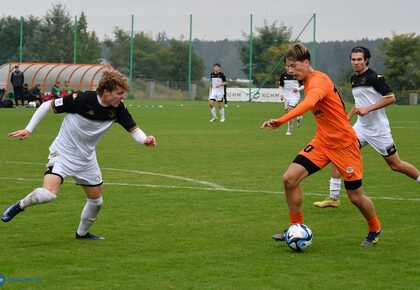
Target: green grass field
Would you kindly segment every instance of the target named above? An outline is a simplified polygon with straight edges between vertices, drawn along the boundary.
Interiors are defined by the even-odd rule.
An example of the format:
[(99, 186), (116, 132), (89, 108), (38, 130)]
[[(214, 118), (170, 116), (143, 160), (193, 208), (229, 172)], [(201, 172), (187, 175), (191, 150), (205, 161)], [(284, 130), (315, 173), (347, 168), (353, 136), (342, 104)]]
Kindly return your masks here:
[[(369, 147), (363, 149), (365, 193), (373, 199), (384, 230), (382, 237), (374, 248), (363, 248), (359, 245), (367, 232), (365, 220), (343, 193), (342, 206), (337, 209), (316, 209), (311, 204), (327, 196), (329, 183), (329, 167), (303, 181), (305, 222), (314, 232), (314, 244), (304, 253), (294, 253), (284, 244), (276, 244), (270, 236), (288, 226), (288, 212), (283, 193), (281, 176), (298, 152), (314, 135), (315, 126), (312, 115), (305, 114), (302, 128), (295, 129), (292, 136), (285, 136), (286, 127), (270, 132), (258, 129), (263, 120), (283, 114), (283, 104), (241, 103), (229, 103), (226, 123), (209, 123), (210, 116), (206, 102), (167, 102), (127, 101), (130, 112), (144, 131), (157, 137), (159, 145), (153, 149), (140, 146), (116, 123), (96, 148), (105, 183), (104, 205), (91, 232), (106, 237), (106, 241), (78, 241), (74, 236), (85, 200), (82, 190), (69, 177), (63, 185), (59, 198), (50, 204), (29, 208), (9, 223), (0, 224), (0, 274), (6, 278), (4, 289), (300, 289), (420, 289), (420, 229), (419, 225), (420, 185), (405, 176), (391, 171), (381, 157)], [(41, 185), (49, 145), (56, 136), (63, 116), (50, 114), (38, 125), (30, 139), (23, 141), (8, 139), (7, 132), (25, 127), (34, 109), (0, 109), (0, 207), (4, 208)], [(420, 107), (392, 105), (387, 110), (400, 157), (420, 167)]]

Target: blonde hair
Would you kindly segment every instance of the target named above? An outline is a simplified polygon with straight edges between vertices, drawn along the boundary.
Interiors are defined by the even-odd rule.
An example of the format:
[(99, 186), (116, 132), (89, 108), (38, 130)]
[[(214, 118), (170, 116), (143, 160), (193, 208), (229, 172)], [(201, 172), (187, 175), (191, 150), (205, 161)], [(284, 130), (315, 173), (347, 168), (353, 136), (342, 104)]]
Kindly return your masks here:
[(103, 73), (102, 77), (99, 82), (98, 86), (96, 90), (99, 95), (102, 95), (104, 92), (106, 90), (110, 92), (114, 90), (118, 87), (122, 88), (124, 91), (128, 91), (129, 87), (127, 78), (120, 72), (111, 68)]
[(311, 60), (311, 57), (308, 49), (301, 43), (298, 43), (294, 44), (289, 48), (285, 54), (284, 58), (284, 62), (286, 62), (286, 60), (293, 61), (298, 61), (302, 62), (305, 60)]

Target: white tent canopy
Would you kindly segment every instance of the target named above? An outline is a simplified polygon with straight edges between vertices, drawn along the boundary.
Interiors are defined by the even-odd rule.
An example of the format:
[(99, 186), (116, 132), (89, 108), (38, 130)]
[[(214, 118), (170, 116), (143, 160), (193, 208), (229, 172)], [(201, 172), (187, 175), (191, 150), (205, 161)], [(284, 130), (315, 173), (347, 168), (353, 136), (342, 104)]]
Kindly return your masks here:
[(101, 77), (103, 72), (111, 66), (103, 64), (77, 64), (55, 63), (24, 63), (13, 62), (0, 65), (0, 89), (4, 88), (7, 92), (14, 91), (10, 82), (10, 76), (14, 69), (15, 65), (18, 65), (20, 70), (24, 73), (25, 82), (31, 87), (35, 86), (37, 84), (41, 84), (41, 92), (49, 92), (56, 81), (60, 81), (62, 87), (65, 81), (69, 81), (69, 85), (74, 91), (83, 90), (95, 90)]

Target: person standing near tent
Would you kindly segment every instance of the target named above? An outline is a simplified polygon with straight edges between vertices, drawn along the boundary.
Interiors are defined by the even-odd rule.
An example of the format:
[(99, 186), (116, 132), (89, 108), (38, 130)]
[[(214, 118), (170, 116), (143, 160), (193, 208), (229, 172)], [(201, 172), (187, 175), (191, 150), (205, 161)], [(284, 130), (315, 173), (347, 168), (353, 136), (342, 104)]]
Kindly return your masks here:
[(19, 70), (19, 66), (15, 65), (14, 70), (11, 75), (10, 81), (12, 85), (13, 89), (15, 104), (16, 107), (18, 107), (18, 101), (20, 98), (22, 106), (23, 108), (24, 104), (24, 95), (23, 91), (24, 79), (24, 73)]

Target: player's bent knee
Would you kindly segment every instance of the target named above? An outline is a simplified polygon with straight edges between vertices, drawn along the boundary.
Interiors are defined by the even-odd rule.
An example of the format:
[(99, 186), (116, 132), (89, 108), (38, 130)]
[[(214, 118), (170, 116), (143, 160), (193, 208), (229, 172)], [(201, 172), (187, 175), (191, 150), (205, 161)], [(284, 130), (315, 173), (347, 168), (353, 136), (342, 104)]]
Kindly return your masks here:
[(103, 199), (101, 195), (100, 197), (96, 199), (93, 199), (89, 198), (88, 200), (88, 204), (89, 202), (92, 206), (93, 205), (101, 207), (103, 204)]
[(33, 205), (34, 204), (40, 204), (47, 203), (56, 199), (57, 197), (58, 196), (54, 194), (45, 188), (44, 187), (42, 188), (38, 188), (34, 190), (32, 196), (31, 196)]
[(283, 183), (285, 187), (296, 187), (299, 183), (297, 178), (291, 174), (287, 172), (283, 175)]
[(394, 171), (397, 172), (401, 172), (403, 169), (402, 162), (393, 162), (389, 163), (390, 168)]

